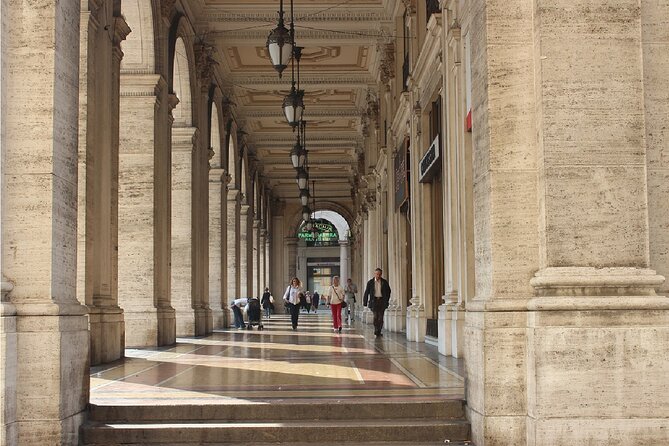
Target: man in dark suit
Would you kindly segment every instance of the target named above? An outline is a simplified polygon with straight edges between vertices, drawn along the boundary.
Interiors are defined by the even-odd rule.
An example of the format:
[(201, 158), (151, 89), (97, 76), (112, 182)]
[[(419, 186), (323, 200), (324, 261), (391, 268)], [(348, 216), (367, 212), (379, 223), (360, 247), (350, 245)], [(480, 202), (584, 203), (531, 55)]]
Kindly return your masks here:
[(382, 270), (378, 267), (374, 273), (374, 278), (368, 281), (363, 298), (363, 305), (368, 307), (373, 311), (374, 317), (375, 336), (378, 337), (382, 336), (382, 331), (384, 320), (384, 313), (389, 304), (391, 289), (387, 280), (382, 277)]

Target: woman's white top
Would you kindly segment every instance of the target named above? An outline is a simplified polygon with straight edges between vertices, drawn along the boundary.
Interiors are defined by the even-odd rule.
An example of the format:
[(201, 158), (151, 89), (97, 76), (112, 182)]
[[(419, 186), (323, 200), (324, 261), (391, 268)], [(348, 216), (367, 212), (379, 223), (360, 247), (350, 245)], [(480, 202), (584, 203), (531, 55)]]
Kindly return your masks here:
[(344, 301), (345, 297), (345, 293), (344, 289), (340, 286), (330, 286), (328, 289), (328, 295), (330, 304), (340, 304)]
[(299, 302), (298, 294), (302, 291), (300, 287), (293, 287), (292, 285), (287, 288), (285, 293), (284, 294), (284, 300), (288, 301), (289, 303), (297, 305)]

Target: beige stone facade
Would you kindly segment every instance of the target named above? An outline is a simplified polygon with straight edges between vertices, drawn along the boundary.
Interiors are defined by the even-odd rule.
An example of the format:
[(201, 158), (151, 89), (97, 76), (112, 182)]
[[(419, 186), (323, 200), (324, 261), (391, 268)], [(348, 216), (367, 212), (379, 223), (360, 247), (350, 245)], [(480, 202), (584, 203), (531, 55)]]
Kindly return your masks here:
[[(290, 68), (279, 81), (262, 47), (276, 10), (274, 1), (122, 0), (2, 2), (2, 299), (0, 303), (0, 445), (78, 444), (79, 428), (86, 416), (90, 367), (122, 359), (126, 348), (174, 345), (177, 337), (200, 337), (231, 325), (230, 300), (260, 295), (269, 286), (283, 314), (282, 293), (293, 276), (308, 281), (308, 258), (336, 259), (343, 279), (351, 277), (361, 292), (376, 267), (383, 269), (393, 291), (384, 326), (411, 342), (435, 344), (442, 355), (465, 359), (466, 411), (476, 446), (524, 446), (669, 444), (669, 203), (669, 2), (654, 0), (504, 0), (370, 0), (342, 8), (333, 2), (298, 2), (304, 26), (297, 34), (305, 48), (303, 79), (308, 123), (307, 143), (315, 217), (327, 219), (338, 228), (337, 246), (309, 248), (298, 236), (303, 219), (289, 155), (295, 137), (283, 119), (280, 102), (289, 87)], [(372, 312), (358, 304), (358, 319), (371, 324)]]

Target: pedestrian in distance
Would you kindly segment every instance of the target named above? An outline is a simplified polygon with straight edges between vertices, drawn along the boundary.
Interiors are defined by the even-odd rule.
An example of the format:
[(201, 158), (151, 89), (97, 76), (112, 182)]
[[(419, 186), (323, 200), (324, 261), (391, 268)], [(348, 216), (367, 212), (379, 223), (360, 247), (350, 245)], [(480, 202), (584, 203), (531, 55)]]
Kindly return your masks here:
[(312, 298), (312, 306), (313, 308), (315, 313), (317, 313), (320, 302), (320, 296), (318, 292), (316, 291), (314, 291)]
[(340, 280), (339, 276), (334, 276), (332, 280), (332, 284), (327, 291), (327, 295), (331, 310), (333, 322), (333, 328), (335, 332), (341, 333), (342, 329), (342, 309), (345, 303), (345, 291), (340, 285)]
[(291, 318), (292, 329), (297, 330), (300, 307), (300, 299), (305, 299), (300, 280), (296, 276), (291, 280), (291, 284), (287, 288), (284, 294), (283, 299), (290, 312)]
[(370, 279), (367, 283), (363, 298), (363, 305), (368, 307), (373, 311), (374, 317), (374, 333), (377, 338), (382, 336), (382, 332), (384, 320), (384, 313), (389, 305), (391, 289), (387, 280), (382, 277), (382, 270), (377, 267), (374, 273), (374, 278)]
[(272, 302), (271, 302), (273, 299), (269, 290), (270, 289), (266, 287), (262, 296), (261, 300), (261, 304), (265, 313), (266, 318), (269, 319), (271, 314), (271, 307)]

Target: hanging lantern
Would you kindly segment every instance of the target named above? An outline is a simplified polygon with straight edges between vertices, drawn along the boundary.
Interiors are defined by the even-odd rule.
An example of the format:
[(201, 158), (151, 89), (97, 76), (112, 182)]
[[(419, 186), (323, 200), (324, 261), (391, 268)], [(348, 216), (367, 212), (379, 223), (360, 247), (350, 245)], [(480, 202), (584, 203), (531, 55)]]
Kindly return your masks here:
[(300, 199), (302, 206), (307, 206), (310, 196), (309, 192), (307, 189), (304, 189), (300, 190)]
[(306, 222), (310, 221), (311, 215), (311, 209), (307, 206), (303, 206), (302, 209), (302, 216), (304, 221)]
[(288, 122), (293, 128), (298, 126), (303, 117), (304, 107), (304, 103), (303, 99), (304, 95), (304, 91), (296, 89), (293, 82), (290, 93), (284, 98), (282, 106), (284, 111), (284, 115)]
[(306, 158), (306, 151), (302, 146), (299, 135), (298, 134), (298, 139), (296, 143), (290, 153), (291, 160), (293, 167), (297, 169), (305, 166)]
[(284, 22), (283, 0), (280, 1), (279, 20), (277, 27), (271, 31), (267, 38), (266, 47), (274, 68), (279, 74), (280, 79), (283, 72), (290, 62), (293, 55), (293, 37), (291, 32), (285, 27)]
[(296, 178), (299, 189), (305, 189), (307, 188), (308, 180), (308, 173), (303, 167), (297, 169), (298, 173)]

